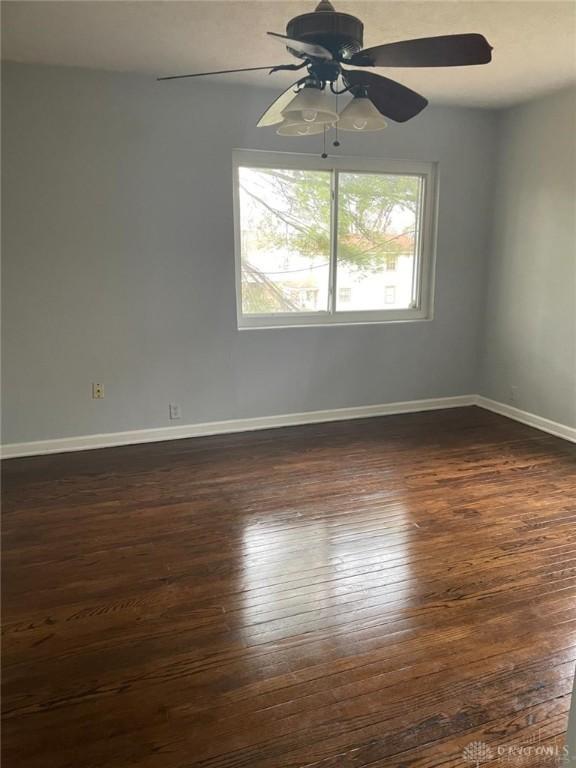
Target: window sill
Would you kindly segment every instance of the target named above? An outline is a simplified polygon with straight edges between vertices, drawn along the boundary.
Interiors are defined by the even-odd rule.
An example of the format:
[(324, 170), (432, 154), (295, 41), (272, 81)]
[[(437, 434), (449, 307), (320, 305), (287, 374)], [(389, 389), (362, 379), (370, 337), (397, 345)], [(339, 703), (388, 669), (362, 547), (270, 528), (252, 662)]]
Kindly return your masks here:
[(335, 321), (331, 321), (323, 319), (316, 319), (312, 322), (302, 319), (298, 322), (272, 322), (268, 323), (269, 318), (263, 318), (257, 323), (247, 323), (245, 318), (238, 323), (238, 331), (291, 329), (298, 328), (331, 328), (376, 325), (390, 325), (414, 323), (429, 322), (433, 320), (433, 316), (429, 315), (415, 316), (408, 316), (382, 319), (384, 318), (364, 319), (346, 319)]

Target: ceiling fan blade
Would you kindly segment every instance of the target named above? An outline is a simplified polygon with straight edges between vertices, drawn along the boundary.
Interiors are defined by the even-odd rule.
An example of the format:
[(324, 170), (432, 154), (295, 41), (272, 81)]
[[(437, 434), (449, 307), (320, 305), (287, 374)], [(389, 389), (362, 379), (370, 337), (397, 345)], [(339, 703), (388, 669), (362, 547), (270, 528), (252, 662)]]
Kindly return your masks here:
[(288, 37), (275, 32), (268, 32), (267, 34), (272, 37), (283, 41), (288, 49), (294, 53), (298, 58), (313, 58), (325, 60), (332, 60), (333, 56), (331, 52), (322, 46)]
[(458, 34), (450, 35), (416, 39), (381, 45), (363, 50), (353, 55), (346, 63), (358, 66), (408, 67), (441, 67), (475, 65), (490, 63), (492, 48), (482, 34)]
[(266, 110), (262, 115), (257, 123), (257, 127), (265, 127), (274, 125), (282, 122), (284, 118), (282, 112), (287, 106), (295, 95), (295, 87), (304, 82), (307, 78), (303, 78), (298, 81), (287, 88)]
[(157, 78), (158, 81), (170, 80), (205, 76), (212, 75), (228, 74), (231, 73), (244, 72), (274, 69), (274, 66), (266, 66), (262, 67), (256, 67), (236, 69), (196, 73), (183, 75), (165, 76)]
[(383, 115), (397, 122), (404, 122), (414, 117), (426, 107), (428, 103), (427, 99), (403, 85), (387, 78), (373, 73), (359, 70), (348, 70), (343, 72), (343, 77), (347, 86), (353, 90), (357, 88), (365, 88), (367, 96)]

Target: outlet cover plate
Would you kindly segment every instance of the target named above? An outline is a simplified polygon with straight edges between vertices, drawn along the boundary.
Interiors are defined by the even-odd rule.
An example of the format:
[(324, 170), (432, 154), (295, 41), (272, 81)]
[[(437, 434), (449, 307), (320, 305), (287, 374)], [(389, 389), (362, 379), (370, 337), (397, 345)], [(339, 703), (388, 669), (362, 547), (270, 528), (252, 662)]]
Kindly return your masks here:
[(104, 385), (100, 383), (92, 382), (92, 399), (104, 399)]
[(179, 404), (169, 403), (169, 416), (171, 420), (181, 419), (182, 416), (181, 407)]

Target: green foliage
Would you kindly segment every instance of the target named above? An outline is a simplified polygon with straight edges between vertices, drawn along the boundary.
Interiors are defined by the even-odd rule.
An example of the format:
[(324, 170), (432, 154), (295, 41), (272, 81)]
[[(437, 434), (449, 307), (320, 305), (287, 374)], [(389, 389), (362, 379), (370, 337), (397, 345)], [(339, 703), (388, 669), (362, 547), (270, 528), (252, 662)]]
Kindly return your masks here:
[[(331, 222), (332, 176), (330, 172), (287, 169), (263, 169), (241, 169), (240, 180), (243, 202), (243, 249), (245, 253), (275, 251), (282, 253), (291, 252), (318, 264), (329, 262), (331, 247)], [(381, 269), (384, 261), (412, 252), (420, 191), (420, 177), (408, 176), (341, 172), (338, 176), (338, 261), (364, 276)], [(269, 313), (299, 311), (297, 290), (301, 285), (301, 278), (292, 285), (286, 278), (290, 271), (286, 272), (282, 281), (270, 280), (270, 274), (257, 268), (248, 255), (243, 261), (243, 310), (248, 313)], [(406, 223), (399, 227), (398, 221)]]
[[(414, 237), (413, 227), (400, 234), (390, 231), (394, 214), (402, 211), (416, 213), (420, 191), (419, 177), (362, 173), (339, 173), (338, 260), (364, 272), (378, 270), (385, 259), (405, 252), (407, 240)], [(276, 248), (285, 248), (313, 259), (327, 259), (330, 252), (330, 237), (331, 177), (329, 172), (293, 170), (260, 169), (256, 172), (258, 184), (242, 184), (242, 190), (258, 204), (259, 214), (258, 244)]]
[(330, 251), (330, 174), (326, 172), (292, 170), (258, 169), (258, 185), (243, 185), (242, 189), (258, 204), (260, 216), (259, 227), (259, 241), (261, 245), (266, 244), (274, 248), (285, 248), (313, 258), (317, 257), (328, 258)]
[(407, 237), (411, 242), (414, 236), (414, 229), (410, 228), (399, 235), (390, 231), (394, 212), (402, 211), (416, 213), (419, 196), (420, 181), (418, 177), (372, 174), (340, 173), (339, 178), (338, 244), (338, 257), (340, 262), (344, 262), (363, 271), (370, 271), (379, 269), (385, 259), (405, 253)]

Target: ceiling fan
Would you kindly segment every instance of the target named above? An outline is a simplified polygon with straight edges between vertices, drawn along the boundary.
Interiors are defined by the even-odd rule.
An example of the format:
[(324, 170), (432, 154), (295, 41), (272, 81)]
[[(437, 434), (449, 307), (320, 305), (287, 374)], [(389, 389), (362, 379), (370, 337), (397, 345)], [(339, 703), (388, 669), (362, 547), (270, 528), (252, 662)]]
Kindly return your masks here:
[[(349, 14), (336, 12), (329, 0), (321, 0), (314, 12), (297, 16), (288, 22), (285, 35), (269, 32), (274, 39), (283, 44), (299, 63), (170, 76), (157, 79), (167, 80), (268, 69), (271, 73), (283, 70), (296, 71), (306, 68), (307, 74), (283, 92), (267, 109), (256, 124), (260, 127), (278, 125), (277, 134), (289, 136), (302, 136), (325, 132), (327, 127), (336, 126), (340, 129), (360, 132), (380, 130), (386, 126), (385, 117), (401, 123), (413, 118), (427, 106), (428, 102), (424, 97), (396, 81), (363, 69), (350, 69), (346, 67), (442, 67), (486, 64), (490, 62), (492, 48), (481, 34), (458, 34), (401, 41), (363, 49), (363, 22)], [(349, 93), (354, 97), (339, 114), (328, 94), (327, 90), (336, 95)], [(337, 88), (340, 79), (344, 87)]]

